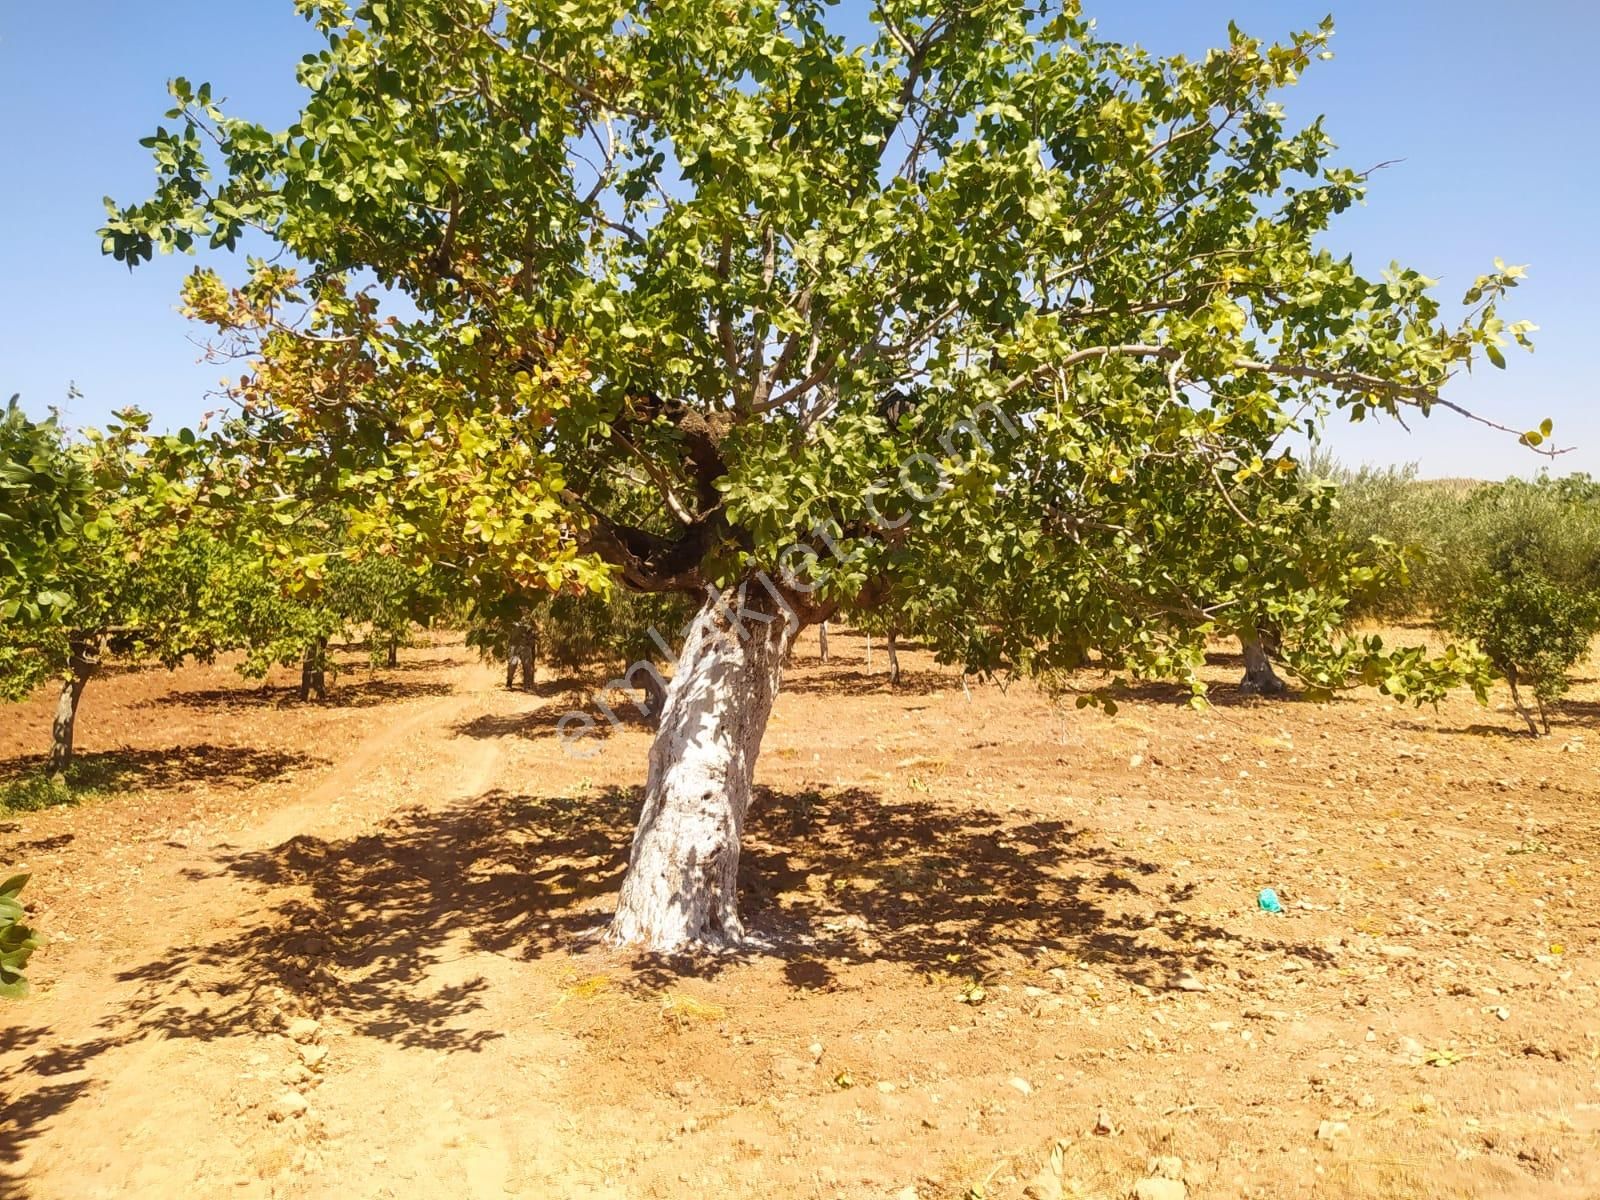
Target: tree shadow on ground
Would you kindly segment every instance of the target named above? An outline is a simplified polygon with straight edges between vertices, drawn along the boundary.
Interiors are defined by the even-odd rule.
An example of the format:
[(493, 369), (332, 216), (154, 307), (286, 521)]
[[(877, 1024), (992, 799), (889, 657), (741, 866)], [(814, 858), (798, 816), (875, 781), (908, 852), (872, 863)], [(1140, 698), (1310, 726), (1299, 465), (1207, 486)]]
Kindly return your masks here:
[(1401, 727), (1412, 731), (1446, 735), (1454, 735), (1478, 738), (1495, 738), (1509, 741), (1533, 742), (1534, 738), (1520, 718), (1515, 718), (1513, 722), (1502, 725), (1492, 725), (1484, 723), (1475, 723), (1457, 726), (1447, 726), (1427, 725), (1420, 722), (1407, 722)]
[[(469, 1026), (490, 985), (482, 977), (462, 978), (461, 962), (474, 952), (530, 961), (558, 949), (585, 950), (612, 912), (641, 798), (639, 788), (613, 788), (567, 796), (526, 796), (496, 790), (445, 809), (402, 811), (370, 835), (342, 841), (299, 836), (271, 849), (225, 856), (214, 871), (254, 883), (265, 900), (258, 918), (216, 940), (178, 947), (118, 978), (143, 985), (130, 1015), (139, 1034), (209, 1039), (274, 1028), (283, 1013), (305, 1011), (400, 1045), (446, 1051), (480, 1051), (498, 1035)], [(1182, 892), (1155, 863), (1092, 843), (1084, 832), (1058, 819), (1018, 821), (980, 807), (944, 807), (926, 800), (894, 801), (852, 787), (829, 792), (760, 790), (747, 835), (741, 874), (741, 900), (753, 944), (735, 952), (678, 957), (622, 955), (642, 986), (664, 987), (684, 975), (712, 977), (755, 957), (776, 956), (796, 989), (830, 988), (848, 963), (894, 962), (921, 972), (983, 974), (1054, 953), (1063, 961), (1091, 960), (1151, 988), (1211, 964), (1205, 944), (1223, 931), (1191, 913), (1176, 922)], [(1314, 959), (1317, 947), (1289, 948)]]
[[(1083, 830), (1057, 819), (1018, 820), (980, 807), (951, 807), (924, 800), (889, 801), (858, 788), (783, 794), (759, 788), (758, 811), (746, 840), (740, 890), (751, 928), (773, 940), (791, 983), (802, 988), (832, 987), (844, 963), (897, 961), (924, 973), (982, 977), (995, 970), (1036, 962), (1041, 955), (1100, 963), (1134, 983), (1161, 989), (1185, 973), (1202, 971), (1214, 961), (1204, 946), (1224, 931), (1188, 913), (1177, 923), (1180, 892), (1163, 886), (1164, 867), (1123, 851), (1093, 844)], [(1135, 913), (1122, 912), (1128, 895), (1143, 896)], [(1308, 945), (1291, 951), (1321, 960), (1325, 953)]]
[[(648, 701), (644, 693), (627, 693), (599, 690), (556, 690), (548, 693), (562, 702), (558, 705), (524, 713), (484, 714), (459, 723), (452, 728), (453, 734), (478, 739), (518, 737), (532, 740), (553, 737), (565, 738), (577, 744), (590, 737), (606, 738), (623, 728), (654, 732), (646, 707)], [(588, 719), (563, 726), (560, 721), (570, 713)]]
[(243, 711), (311, 705), (328, 708), (364, 708), (414, 699), (450, 695), (453, 690), (449, 683), (381, 678), (352, 678), (354, 672), (344, 672), (330, 681), (326, 699), (302, 701), (295, 686), (274, 686), (200, 689), (174, 692), (142, 702), (141, 707), (170, 707), (174, 705), (216, 711)]
[[(17, 856), (34, 853), (45, 853), (65, 848), (75, 840), (75, 835), (70, 832), (12, 843), (4, 847), (7, 853)], [(23, 826), (17, 822), (0, 823), (0, 834), (19, 831)]]
[[(1449, 725), (1417, 719), (1402, 722), (1400, 727), (1411, 731), (1447, 735), (1498, 738), (1514, 741), (1534, 741), (1534, 735), (1530, 734), (1522, 717), (1513, 711), (1494, 714), (1503, 724), (1477, 722), (1461, 725)], [(1551, 738), (1559, 738), (1567, 734), (1600, 731), (1600, 702), (1581, 700), (1563, 700), (1547, 707)]]
[(566, 675), (561, 677), (536, 680), (532, 688), (515, 687), (499, 689), (509, 693), (534, 696), (543, 699), (562, 698), (580, 701), (595, 689), (600, 677)]
[[(886, 671), (843, 670), (812, 664), (812, 669), (802, 674), (785, 675), (783, 693), (834, 695), (928, 695), (961, 689), (964, 678), (959, 673), (932, 671), (903, 671), (899, 685), (890, 685)], [(1154, 680), (1143, 680), (1114, 683), (1107, 677), (1098, 675), (1080, 680), (1077, 685), (1082, 692), (1100, 691), (1116, 700), (1188, 707), (1192, 694), (1189, 688), (1183, 684)], [(1215, 707), (1231, 707), (1246, 704), (1297, 703), (1304, 698), (1294, 691), (1268, 698), (1242, 689), (1237, 683), (1210, 684), (1206, 699)], [(1233, 662), (1242, 675), (1242, 659), (1237, 655), (1207, 655), (1223, 667)], [(1342, 701), (1346, 697), (1335, 696), (1330, 702)], [(1006, 686), (1025, 686), (1024, 680)]]
[[(110, 751), (80, 752), (74, 756), (71, 772), (72, 786), (79, 791), (110, 792), (151, 788), (167, 788), (203, 782), (209, 786), (250, 787), (293, 770), (325, 765), (327, 760), (292, 752), (202, 743), (164, 748), (123, 749)], [(42, 756), (25, 756), (0, 760), (0, 784), (23, 778), (42, 769), (45, 761)]]
[(576, 676), (564, 676), (535, 682), (532, 687), (515, 687), (503, 689), (505, 693), (557, 701), (556, 706), (544, 706), (528, 712), (482, 715), (456, 724), (451, 731), (458, 736), (489, 740), (507, 737), (536, 738), (556, 733), (555, 723), (566, 711), (587, 711), (596, 687), (595, 681)]
[(462, 657), (434, 658), (402, 658), (393, 666), (380, 659), (376, 664), (364, 654), (345, 657), (337, 657), (334, 661), (341, 675), (358, 673), (379, 672), (387, 674), (451, 670), (472, 665), (473, 660)]
[(1592, 728), (1600, 728), (1600, 702), (1587, 700), (1562, 699), (1547, 707), (1553, 728), (1559, 725)]
[(491, 740), (509, 737), (536, 738), (546, 731), (542, 727), (550, 724), (555, 718), (547, 711), (541, 710), (536, 712), (504, 714), (484, 714), (458, 723), (451, 728), (455, 735), (481, 740)]
[(814, 669), (803, 674), (786, 674), (781, 689), (784, 693), (836, 695), (919, 695), (960, 689), (963, 679), (959, 674), (925, 670), (919, 671), (903, 670), (898, 684), (890, 685), (886, 666), (877, 668), (871, 673), (861, 670), (842, 670), (831, 664), (810, 664)]
[(65, 1046), (40, 1045), (54, 1032), (45, 1027), (0, 1026), (0, 1057), (29, 1052), (8, 1067), (0, 1068), (0, 1197), (27, 1196), (24, 1158), (31, 1143), (44, 1131), (50, 1120), (86, 1095), (93, 1083), (87, 1078), (63, 1079), (82, 1072), (92, 1059), (120, 1042), (116, 1038), (97, 1038)]
[(144, 984), (132, 1016), (141, 1030), (205, 1039), (273, 1029), (283, 1009), (336, 1016), (358, 1032), (406, 1046), (455, 1051), (481, 1049), (498, 1034), (458, 1029), (455, 1021), (480, 1007), (484, 980), (429, 981), (429, 972), (469, 949), (528, 959), (575, 940), (602, 918), (595, 906), (619, 886), (623, 848), (638, 798), (635, 792), (612, 789), (578, 798), (514, 796), (497, 790), (441, 811), (402, 811), (370, 835), (335, 842), (300, 835), (272, 849), (226, 857), (215, 870), (255, 883), (270, 901), (256, 922), (212, 943), (173, 949), (163, 958), (120, 974), (119, 979)]
[[(1189, 708), (1193, 694), (1187, 685), (1156, 680), (1141, 680), (1105, 687), (1105, 693), (1116, 700)], [(1270, 706), (1307, 703), (1305, 696), (1290, 682), (1290, 691), (1274, 696), (1264, 696), (1252, 691), (1246, 691), (1237, 683), (1209, 683), (1205, 699), (1214, 708), (1228, 708), (1244, 706)], [(1349, 703), (1353, 698), (1338, 693), (1313, 703), (1325, 705)]]

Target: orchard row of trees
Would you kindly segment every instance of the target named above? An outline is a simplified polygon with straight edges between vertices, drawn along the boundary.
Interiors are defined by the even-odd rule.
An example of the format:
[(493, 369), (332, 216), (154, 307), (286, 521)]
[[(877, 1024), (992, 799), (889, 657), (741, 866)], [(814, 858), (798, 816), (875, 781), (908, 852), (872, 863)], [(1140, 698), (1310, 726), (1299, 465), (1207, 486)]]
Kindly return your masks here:
[(261, 680), (273, 666), (299, 666), (301, 700), (326, 698), (331, 643), (363, 636), (373, 664), (394, 665), (417, 625), (466, 624), (468, 643), (507, 666), (507, 685), (533, 686), (537, 660), (569, 672), (600, 658), (651, 660), (642, 710), (658, 718), (664, 686), (652, 662), (663, 654), (653, 639), (675, 635), (689, 611), (677, 598), (551, 592), (497, 579), (470, 576), (361, 538), (350, 494), (334, 507), (292, 500), (263, 487), (227, 430), (214, 438), (151, 433), (147, 414), (125, 410), (106, 428), (68, 439), (55, 416), (32, 420), (14, 396), (0, 415), (0, 700), (17, 701), (52, 681), (60, 686), (46, 771), (63, 779), (72, 766), (78, 710), (87, 686), (108, 659), (173, 667), (235, 650), (241, 675)]
[(68, 440), (54, 416), (33, 421), (14, 397), (0, 415), (0, 699), (18, 700), (52, 679), (60, 684), (47, 769), (54, 776), (65, 775), (72, 763), (77, 714), (85, 689), (107, 658), (174, 666), (187, 659), (210, 661), (221, 651), (240, 650), (239, 670), (258, 679), (273, 665), (300, 665), (302, 698), (325, 693), (329, 641), (363, 631), (374, 655), (392, 658), (416, 622), (430, 619), (445, 601), (435, 574), (419, 573), (393, 557), (354, 545), (342, 536), (348, 516), (298, 505), (293, 509), (245, 498), (250, 488), (246, 465), (223, 452), (221, 440), (151, 433), (147, 415), (125, 410), (108, 427)]

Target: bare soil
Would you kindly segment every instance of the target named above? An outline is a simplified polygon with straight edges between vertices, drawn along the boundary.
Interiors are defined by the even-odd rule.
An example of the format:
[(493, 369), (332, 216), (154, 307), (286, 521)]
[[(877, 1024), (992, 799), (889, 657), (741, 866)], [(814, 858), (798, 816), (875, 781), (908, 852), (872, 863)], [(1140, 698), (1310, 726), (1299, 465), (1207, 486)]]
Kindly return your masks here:
[[(0, 1007), (0, 1196), (84, 1200), (114, 1197), (1019, 1197), (1098, 1196), (1151, 1197), (1600, 1197), (1600, 898), (1595, 897), (1600, 683), (1582, 681), (1548, 739), (1527, 739), (1503, 695), (1487, 710), (1465, 698), (1419, 713), (1365, 692), (1327, 706), (1239, 698), (1237, 659), (1215, 658), (1216, 708), (1194, 713), (1172, 689), (1138, 688), (1115, 717), (1054, 707), (1029, 688), (971, 687), (909, 648), (901, 687), (887, 687), (881, 645), (836, 632), (826, 667), (803, 637), (767, 738), (742, 871), (746, 922), (763, 943), (744, 953), (663, 962), (596, 945), (624, 865), (650, 734), (636, 722), (592, 743), (588, 760), (562, 753), (554, 721), (586, 698), (577, 680), (509, 693), (457, 643), (409, 652), (398, 670), (348, 669), (325, 705), (292, 702), (283, 677), (262, 693), (218, 667), (114, 674), (89, 686), (79, 745), (125, 771), (130, 791), (79, 806), (0, 819), (0, 867), (34, 872), (26, 897), (49, 943), (34, 959), (35, 995)], [(0, 715), (0, 779), (44, 747), (50, 703), (46, 696)], [(1276, 888), (1286, 912), (1259, 911), (1260, 888)]]

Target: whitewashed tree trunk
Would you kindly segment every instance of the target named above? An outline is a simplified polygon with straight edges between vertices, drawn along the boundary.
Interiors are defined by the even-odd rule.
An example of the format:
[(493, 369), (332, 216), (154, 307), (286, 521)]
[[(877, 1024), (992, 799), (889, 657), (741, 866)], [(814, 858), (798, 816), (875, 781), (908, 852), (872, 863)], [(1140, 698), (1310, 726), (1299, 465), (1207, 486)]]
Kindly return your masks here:
[(822, 663), (829, 662), (828, 622), (822, 622), (819, 626), (819, 656)]
[(897, 649), (897, 640), (898, 634), (896, 630), (890, 629), (886, 636), (886, 646), (888, 659), (889, 679), (890, 686), (897, 686), (900, 681), (901, 672)]
[(506, 686), (508, 690), (516, 687), (516, 679), (520, 671), (523, 691), (532, 691), (535, 685), (537, 646), (537, 632), (532, 627), (519, 625), (510, 632), (507, 643)]
[(58, 702), (52, 725), (52, 742), (47, 771), (53, 776), (62, 775), (72, 763), (74, 754), (75, 722), (79, 705), (88, 677), (75, 674), (62, 679)]
[(609, 939), (616, 943), (667, 953), (693, 947), (737, 945), (744, 937), (736, 897), (741, 835), (750, 801), (753, 772), (789, 648), (800, 625), (754, 581), (723, 604), (713, 600), (694, 618), (668, 688), (660, 725), (651, 748), (644, 802)]

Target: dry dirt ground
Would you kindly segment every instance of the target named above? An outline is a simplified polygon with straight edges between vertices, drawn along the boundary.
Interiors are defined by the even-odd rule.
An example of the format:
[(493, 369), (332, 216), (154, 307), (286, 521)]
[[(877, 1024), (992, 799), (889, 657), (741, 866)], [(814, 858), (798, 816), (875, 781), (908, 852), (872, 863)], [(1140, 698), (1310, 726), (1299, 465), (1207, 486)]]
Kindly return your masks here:
[[(836, 634), (827, 667), (803, 638), (768, 735), (744, 860), (743, 908), (769, 949), (699, 961), (645, 961), (594, 945), (622, 871), (649, 735), (636, 724), (599, 741), (587, 761), (562, 754), (553, 721), (580, 698), (563, 682), (509, 693), (457, 643), (411, 652), (398, 671), (350, 670), (322, 706), (243, 686), (223, 666), (99, 679), (86, 696), (80, 744), (126, 769), (131, 790), (77, 807), (0, 819), (0, 867), (35, 872), (27, 896), (49, 945), (34, 958), (35, 996), (0, 1008), (0, 1195), (52, 1200), (122, 1197), (1101, 1197), (1594, 1197), (1600, 1194), (1600, 901), (1595, 892), (1600, 686), (1585, 680), (1549, 740), (1523, 738), (1512, 713), (1461, 700), (1416, 713), (1367, 694), (1326, 706), (1240, 700), (1236, 660), (1216, 659), (1217, 708), (1198, 714), (1160, 687), (1136, 691), (1116, 717), (1056, 710), (1028, 688), (972, 687), (913, 651), (900, 689), (886, 687), (880, 644), (868, 672), (861, 638)], [(49, 707), (44, 699), (2, 714), (0, 776), (42, 745)], [(1264, 886), (1277, 888), (1285, 914), (1257, 910)]]

